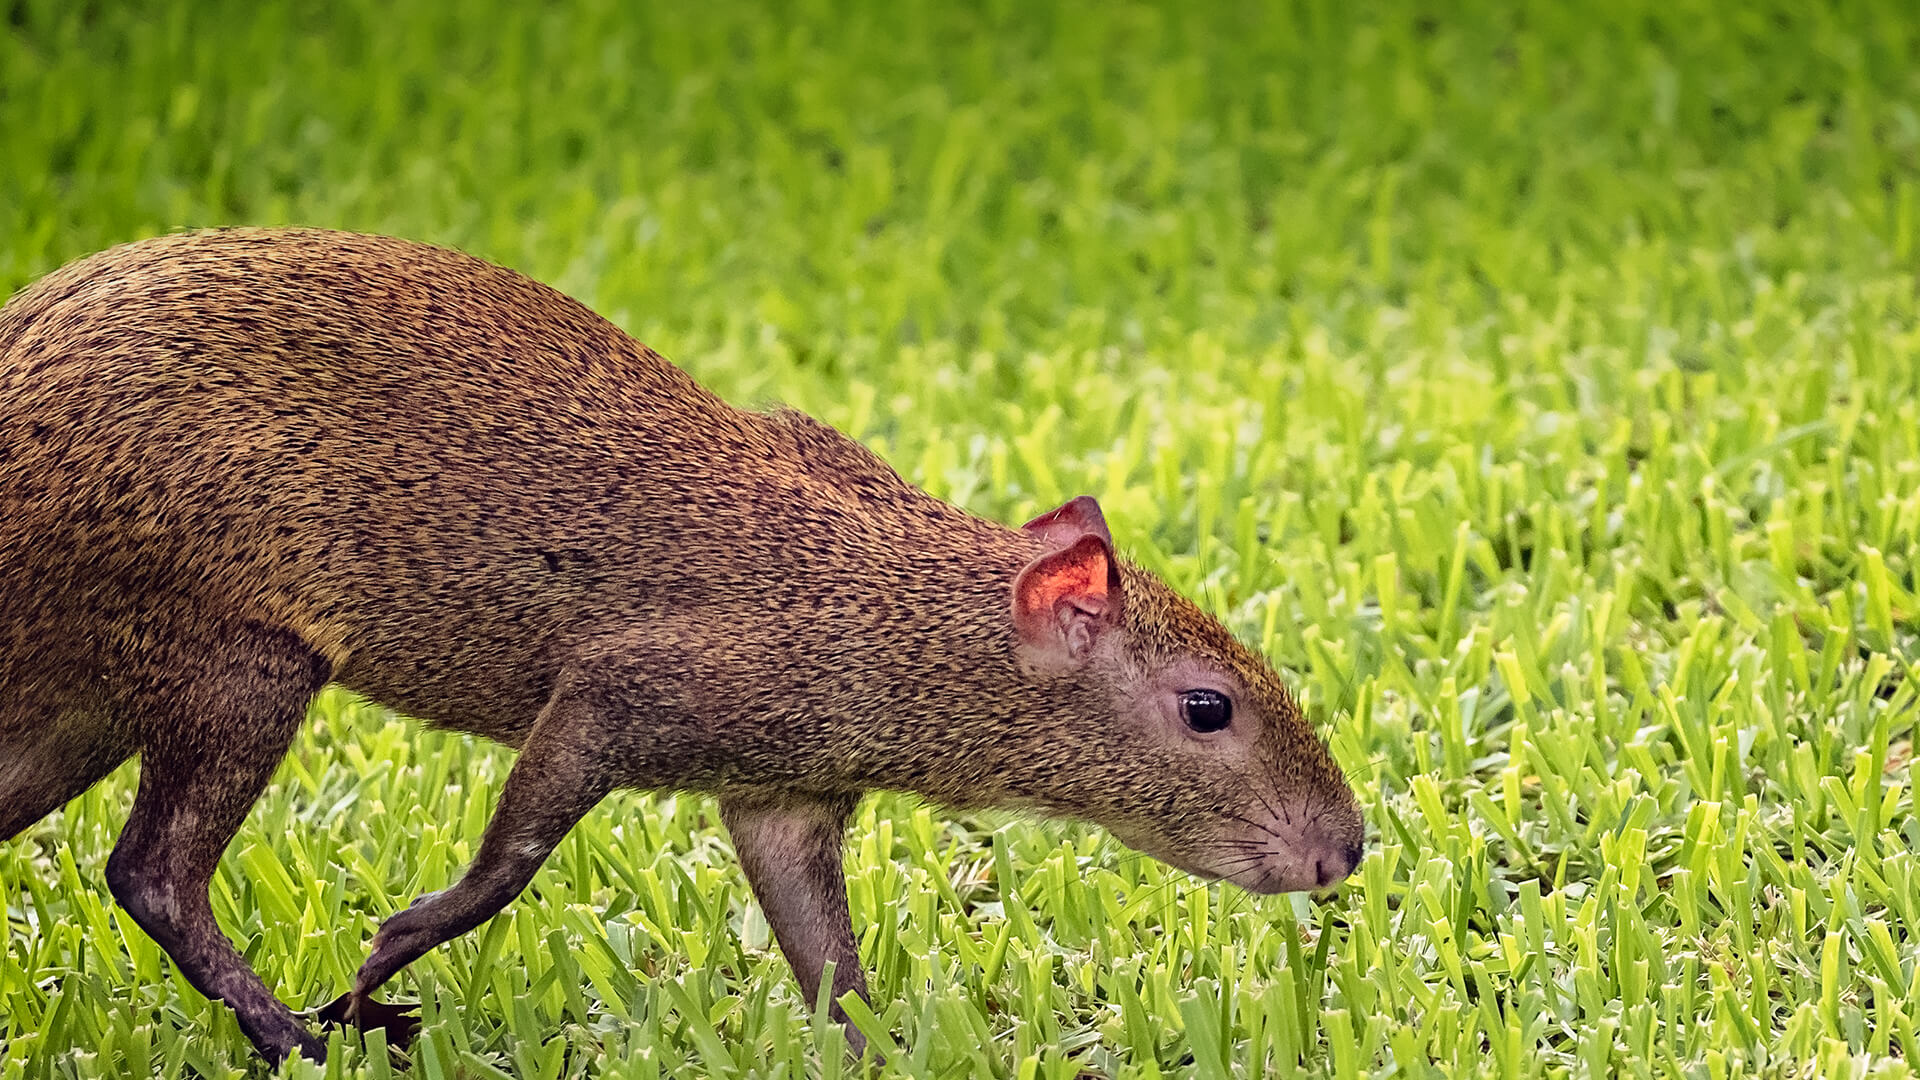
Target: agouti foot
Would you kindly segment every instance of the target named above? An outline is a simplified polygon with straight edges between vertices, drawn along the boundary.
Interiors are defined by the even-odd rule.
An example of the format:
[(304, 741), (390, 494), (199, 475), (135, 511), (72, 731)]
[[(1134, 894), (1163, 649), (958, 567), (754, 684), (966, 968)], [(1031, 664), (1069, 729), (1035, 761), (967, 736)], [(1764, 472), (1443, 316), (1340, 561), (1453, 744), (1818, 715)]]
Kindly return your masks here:
[(386, 1003), (365, 999), (353, 1002), (353, 994), (342, 995), (316, 1011), (314, 1015), (322, 1024), (351, 1026), (364, 1032), (376, 1028), (384, 1029), (389, 1047), (404, 1047), (414, 1038), (420, 1026), (417, 1003)]

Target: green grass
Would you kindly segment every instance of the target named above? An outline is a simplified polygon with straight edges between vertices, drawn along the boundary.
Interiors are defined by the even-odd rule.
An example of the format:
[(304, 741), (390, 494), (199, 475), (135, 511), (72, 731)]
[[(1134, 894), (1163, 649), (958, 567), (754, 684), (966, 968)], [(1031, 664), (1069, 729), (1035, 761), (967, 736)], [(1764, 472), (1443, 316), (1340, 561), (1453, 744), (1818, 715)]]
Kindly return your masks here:
[[(891, 1075), (1054, 1077), (1907, 1075), (1920, 1046), (1920, 823), (1913, 816), (1920, 506), (1920, 10), (1902, 0), (1627, 0), (1611, 5), (1303, 1), (1277, 8), (1112, 3), (649, 5), (179, 3), (171, 6), (14, 0), (0, 29), (0, 296), (87, 250), (185, 225), (291, 222), (384, 231), (465, 247), (559, 284), (740, 402), (788, 400), (859, 436), (932, 491), (1008, 521), (1084, 490), (1100, 496), (1123, 549), (1195, 594), (1289, 672), (1360, 787), (1374, 843), (1358, 875), (1328, 904), (1206, 887), (1078, 826), (947, 815), (893, 796), (868, 803), (853, 832), (848, 869)], [(830, 1025), (811, 1025), (705, 799), (622, 796), (588, 817), (509, 912), (407, 970), (394, 992), (426, 1001), (426, 1035), (407, 1060), (350, 1044), (301, 1077), (854, 1076)], [(331, 694), (220, 868), (214, 907), (256, 968), (296, 1007), (341, 993), (381, 917), (456, 876), (475, 846), (511, 756)], [(0, 1078), (263, 1073), (225, 1008), (199, 998), (109, 900), (101, 870), (132, 793), (131, 767), (0, 850)]]

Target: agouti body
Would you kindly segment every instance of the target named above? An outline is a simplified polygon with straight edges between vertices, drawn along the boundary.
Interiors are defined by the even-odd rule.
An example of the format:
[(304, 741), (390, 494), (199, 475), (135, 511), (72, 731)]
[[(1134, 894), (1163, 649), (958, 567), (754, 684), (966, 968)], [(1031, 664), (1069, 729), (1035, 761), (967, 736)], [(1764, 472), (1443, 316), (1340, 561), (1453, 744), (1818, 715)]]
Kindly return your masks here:
[(1014, 807), (1090, 820), (1172, 864), (1263, 892), (1321, 887), (1348, 875), (1361, 855), (1362, 821), (1345, 780), (1271, 669), (1198, 608), (1114, 553), (1097, 505), (1082, 497), (1020, 530), (979, 519), (917, 490), (857, 443), (799, 413), (736, 410), (583, 306), (521, 275), (452, 251), (393, 239), (313, 230), (223, 230), (158, 238), (106, 251), (52, 273), (0, 308), (0, 838), (12, 837), (138, 752), (140, 789), (105, 874), (115, 896), (202, 992), (230, 1003), (250, 1038), (271, 1059), (323, 1046), (250, 970), (213, 922), (206, 891), (215, 863), (293, 739), (313, 695), (330, 680), (429, 723), (494, 738), (521, 750), (474, 863), (459, 883), (388, 920), (337, 1016), (377, 1023), (371, 992), (414, 957), (485, 920), (516, 896), (569, 827), (616, 786), (715, 792), (747, 875), (810, 1001), (830, 960), (836, 994), (865, 990), (841, 881), (841, 831), (858, 797), (874, 788), (914, 791), (952, 807)]

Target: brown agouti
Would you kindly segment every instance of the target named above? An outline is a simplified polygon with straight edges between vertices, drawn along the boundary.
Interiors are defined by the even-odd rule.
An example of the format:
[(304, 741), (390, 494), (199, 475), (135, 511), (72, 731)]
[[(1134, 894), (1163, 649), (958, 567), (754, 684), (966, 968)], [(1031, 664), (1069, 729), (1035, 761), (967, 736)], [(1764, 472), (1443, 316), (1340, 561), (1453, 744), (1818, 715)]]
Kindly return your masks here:
[(381, 1012), (369, 994), (413, 958), (488, 919), (516, 896), (571, 826), (616, 786), (714, 792), (748, 879), (809, 1001), (832, 960), (834, 995), (866, 991), (842, 881), (842, 829), (858, 798), (874, 788), (913, 791), (951, 807), (1012, 807), (1088, 820), (1172, 865), (1260, 892), (1322, 888), (1350, 874), (1362, 854), (1363, 821), (1344, 778), (1269, 665), (1156, 577), (1118, 558), (1095, 501), (1082, 496), (1018, 530), (974, 517), (913, 487), (861, 445), (800, 413), (739, 411), (584, 306), (524, 276), (459, 253), (400, 240), (324, 231), (240, 229), (167, 236), (108, 250), (50, 274), (0, 308), (0, 838), (12, 837), (138, 752), (140, 788), (104, 874), (114, 896), (203, 994), (226, 1001), (264, 1055), (322, 1054), (323, 1045), (247, 965), (214, 922), (206, 891), (217, 860), (289, 746), (316, 691), (333, 681), (430, 724), (490, 737), (520, 750), (478, 854), (460, 882), (386, 921), (338, 1014), (364, 1024)]

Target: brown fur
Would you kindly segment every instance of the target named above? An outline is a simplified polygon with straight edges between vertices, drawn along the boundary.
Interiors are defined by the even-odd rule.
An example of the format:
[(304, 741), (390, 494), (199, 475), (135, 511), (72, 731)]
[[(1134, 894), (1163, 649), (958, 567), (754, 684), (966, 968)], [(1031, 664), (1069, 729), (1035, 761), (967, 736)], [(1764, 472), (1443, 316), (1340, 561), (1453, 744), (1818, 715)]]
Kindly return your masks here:
[[(1011, 617), (1015, 580), (1090, 529), (1079, 517), (1024, 531), (977, 519), (916, 489), (863, 447), (800, 413), (738, 411), (583, 306), (528, 278), (455, 252), (392, 239), (306, 230), (226, 230), (158, 238), (100, 253), (50, 274), (0, 309), (0, 839), (20, 831), (138, 751), (142, 789), (107, 874), (117, 896), (203, 991), (233, 1003), (248, 1033), (270, 1057), (319, 1047), (233, 953), (204, 908), (211, 868), (288, 745), (314, 691), (333, 680), (413, 716), (523, 748), (475, 865), (455, 889), (421, 901), (383, 927), (345, 1013), (402, 964), (508, 903), (569, 826), (614, 786), (718, 792), (750, 877), (810, 996), (826, 959), (837, 963), (836, 988), (863, 991), (838, 874), (838, 829), (863, 791), (911, 790), (953, 806), (1016, 806), (1085, 818), (1176, 864), (1262, 889), (1322, 885), (1352, 869), (1362, 828), (1349, 789), (1272, 670), (1203, 612), (1140, 568), (1112, 561), (1113, 592), (1057, 608), (1065, 636)], [(1236, 728), (1210, 740), (1182, 735), (1167, 702), (1197, 678), (1236, 697)]]

